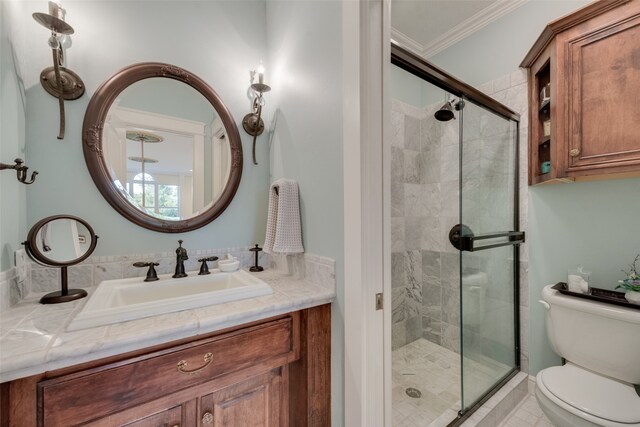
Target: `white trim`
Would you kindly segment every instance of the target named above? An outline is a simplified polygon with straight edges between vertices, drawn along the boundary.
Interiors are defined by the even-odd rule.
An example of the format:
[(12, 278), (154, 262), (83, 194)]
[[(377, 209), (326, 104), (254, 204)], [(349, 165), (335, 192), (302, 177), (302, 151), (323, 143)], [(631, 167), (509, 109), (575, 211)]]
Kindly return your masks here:
[(425, 48), (422, 44), (398, 30), (394, 28), (391, 28), (391, 41), (400, 46), (408, 49), (422, 56)]
[(213, 184), (212, 182), (213, 195), (214, 201), (222, 191), (228, 180), (229, 174), (231, 167), (231, 159), (228, 139), (225, 137), (226, 133), (224, 126), (219, 117), (216, 117), (212, 122), (210, 126), (212, 134), (213, 143), (212, 154), (212, 164), (218, 166), (213, 168)]
[(204, 175), (205, 171), (204, 140), (204, 134), (193, 134), (193, 149), (192, 172), (192, 213), (198, 213), (203, 211), (205, 206), (205, 190)]
[(76, 257), (81, 257), (84, 253), (80, 246), (79, 232), (78, 227), (78, 223), (76, 220), (68, 219), (64, 219), (61, 221), (67, 221), (70, 228), (74, 250)]
[(115, 112), (114, 116), (121, 120), (126, 126), (133, 126), (146, 128), (150, 128), (156, 131), (162, 131), (175, 133), (189, 136), (196, 135), (204, 136), (204, 130), (205, 126), (202, 122), (179, 118), (162, 114), (118, 106)]
[(361, 143), (360, 120), (361, 109), (360, 94), (360, 58), (361, 54), (360, 41), (360, 13), (361, 3), (347, 0), (343, 0), (343, 171), (344, 193), (344, 295), (344, 308), (344, 426), (366, 426), (363, 422), (364, 408), (367, 402), (363, 395), (366, 358), (366, 353), (364, 336), (361, 332), (364, 326), (361, 321), (363, 308), (362, 292), (363, 284), (361, 267), (362, 259), (361, 247), (362, 231), (360, 222), (362, 215), (361, 190)]
[[(375, 294), (383, 291), (383, 279), (385, 272), (383, 260), (383, 218), (382, 199), (383, 189), (382, 148), (384, 125), (383, 102), (383, 70), (389, 59), (389, 27), (388, 21), (389, 0), (370, 0), (358, 2), (343, 0), (343, 66), (344, 216), (345, 281), (344, 294), (345, 351), (344, 379), (345, 383), (345, 425), (351, 427), (382, 427), (384, 423), (384, 361), (382, 356), (384, 347), (384, 311), (375, 311)], [(390, 308), (389, 295), (384, 308)]]
[(392, 139), (391, 122), (391, 109), (392, 103), (390, 74), (391, 70), (391, 48), (389, 43), (391, 28), (391, 0), (385, 0), (385, 4), (382, 22), (383, 28), (382, 51), (382, 114), (383, 120), (382, 139), (382, 160), (380, 166), (382, 170), (382, 222), (383, 240), (382, 244), (383, 276), (383, 290), (384, 300), (383, 323), (381, 332), (383, 339), (383, 347), (380, 352), (383, 356), (383, 395), (384, 399), (381, 403), (384, 409), (384, 426), (393, 427), (392, 396), (393, 387), (392, 376), (392, 288), (391, 275), (391, 144)]
[(395, 29), (391, 30), (392, 38), (397, 41), (400, 45), (413, 51), (426, 58), (431, 57), (468, 37), (493, 22), (527, 3), (530, 0), (498, 0), (452, 28), (427, 44), (423, 45), (410, 37)]

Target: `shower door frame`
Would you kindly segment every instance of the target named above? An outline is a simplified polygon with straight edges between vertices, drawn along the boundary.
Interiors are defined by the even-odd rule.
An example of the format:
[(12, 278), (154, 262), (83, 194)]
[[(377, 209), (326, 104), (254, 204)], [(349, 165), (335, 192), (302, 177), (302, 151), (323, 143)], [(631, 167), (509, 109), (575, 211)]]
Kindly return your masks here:
[[(514, 200), (514, 231), (519, 232), (520, 225), (519, 216), (519, 136), (520, 115), (516, 112), (475, 88), (459, 80), (421, 57), (391, 42), (391, 63), (408, 72), (458, 97), (472, 101), (479, 106), (508, 120), (516, 121), (515, 159)], [(448, 427), (459, 426), (512, 378), (520, 371), (520, 323), (519, 302), (520, 280), (519, 273), (520, 251), (518, 244), (514, 244), (514, 268), (513, 277), (515, 285), (514, 290), (514, 341), (515, 356), (514, 367), (472, 406), (464, 412), (460, 411), (458, 417), (451, 422)], [(462, 292), (460, 302), (462, 311)], [(462, 355), (462, 337), (461, 339), (461, 357)]]

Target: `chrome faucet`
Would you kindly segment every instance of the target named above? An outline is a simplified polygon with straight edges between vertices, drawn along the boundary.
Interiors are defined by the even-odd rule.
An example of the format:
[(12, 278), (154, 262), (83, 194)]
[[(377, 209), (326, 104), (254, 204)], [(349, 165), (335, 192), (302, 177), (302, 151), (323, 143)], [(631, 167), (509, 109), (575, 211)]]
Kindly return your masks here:
[(181, 278), (189, 276), (185, 273), (184, 261), (189, 259), (187, 254), (187, 250), (182, 247), (183, 240), (178, 240), (180, 246), (176, 250), (176, 261), (175, 274), (171, 277), (176, 278)]

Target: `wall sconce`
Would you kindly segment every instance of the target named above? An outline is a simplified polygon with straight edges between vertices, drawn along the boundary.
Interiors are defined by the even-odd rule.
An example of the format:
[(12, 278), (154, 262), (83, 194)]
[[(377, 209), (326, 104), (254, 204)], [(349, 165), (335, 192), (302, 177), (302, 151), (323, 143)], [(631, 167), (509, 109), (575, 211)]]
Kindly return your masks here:
[[(271, 90), (270, 86), (264, 84), (264, 68), (261, 62), (257, 70), (251, 71), (251, 84), (250, 88), (253, 92), (254, 99), (252, 105), (252, 112), (247, 114), (243, 119), (242, 124), (244, 129), (249, 135), (253, 136), (253, 148), (252, 146), (253, 161), (254, 165), (257, 165), (255, 150), (256, 146), (256, 137), (264, 132), (264, 122), (261, 117), (262, 107), (264, 106), (265, 102), (263, 94)], [(258, 82), (255, 83), (256, 73), (258, 77)]]
[(49, 13), (41, 13), (37, 12), (32, 14), (33, 18), (40, 24), (51, 31), (51, 35), (48, 41), (49, 46), (52, 50), (53, 62), (53, 66), (45, 68), (41, 73), (40, 78), (41, 84), (47, 92), (58, 99), (60, 111), (60, 121), (58, 139), (64, 139), (65, 131), (65, 121), (64, 100), (74, 100), (80, 98), (84, 93), (85, 89), (83, 81), (77, 74), (63, 66), (64, 62), (64, 56), (63, 43), (68, 44), (70, 35), (74, 33), (73, 28), (65, 22), (65, 18), (66, 10), (61, 7), (58, 2), (49, 1)]

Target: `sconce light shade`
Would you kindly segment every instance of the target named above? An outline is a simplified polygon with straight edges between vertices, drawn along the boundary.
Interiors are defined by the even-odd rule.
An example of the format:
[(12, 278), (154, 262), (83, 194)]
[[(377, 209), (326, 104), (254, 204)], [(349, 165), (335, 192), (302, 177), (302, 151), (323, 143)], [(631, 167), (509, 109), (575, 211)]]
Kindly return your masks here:
[(268, 92), (272, 89), (267, 85), (263, 83), (254, 83), (251, 85), (251, 89), (260, 94), (260, 95), (264, 93)]
[(52, 31), (52, 32), (64, 35), (70, 35), (74, 33), (73, 28), (63, 20), (49, 14), (37, 12), (32, 14), (33, 19), (46, 28)]
[[(261, 62), (257, 70), (251, 72), (251, 83), (250, 87), (255, 96), (253, 100), (252, 108), (252, 112), (245, 115), (242, 122), (243, 128), (249, 135), (253, 136), (253, 148), (252, 146), (253, 161), (254, 165), (257, 165), (256, 157), (255, 153), (256, 141), (257, 136), (263, 133), (264, 129), (264, 122), (261, 117), (262, 108), (265, 104), (263, 94), (270, 91), (271, 87), (264, 83), (264, 67)], [(253, 80), (256, 74), (258, 75), (258, 82), (254, 84)]]

